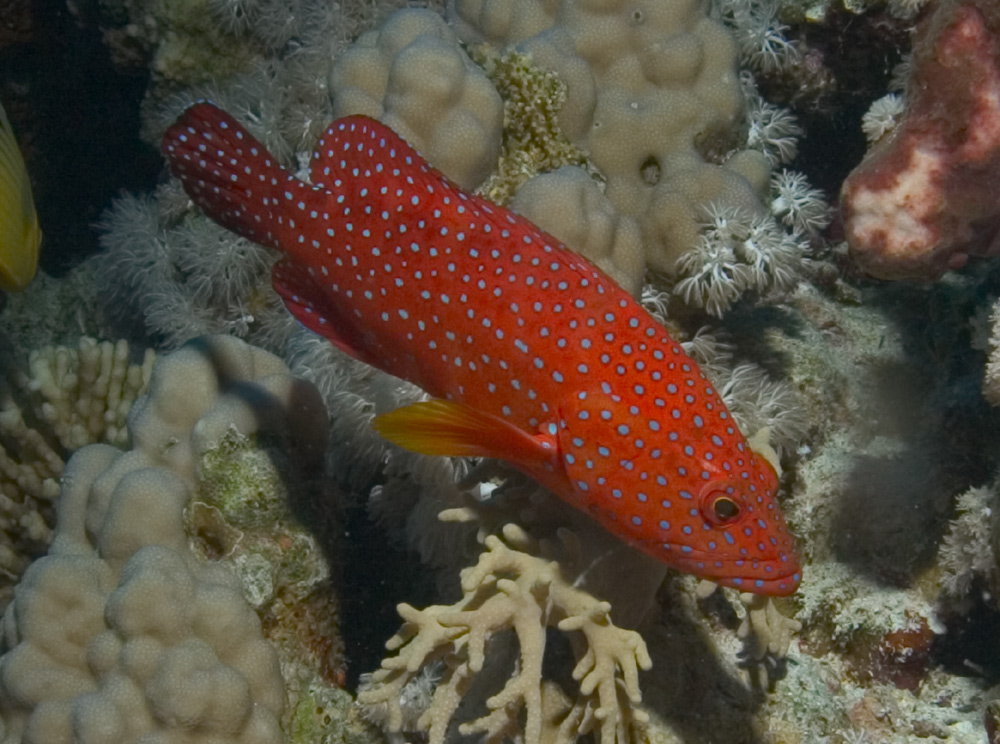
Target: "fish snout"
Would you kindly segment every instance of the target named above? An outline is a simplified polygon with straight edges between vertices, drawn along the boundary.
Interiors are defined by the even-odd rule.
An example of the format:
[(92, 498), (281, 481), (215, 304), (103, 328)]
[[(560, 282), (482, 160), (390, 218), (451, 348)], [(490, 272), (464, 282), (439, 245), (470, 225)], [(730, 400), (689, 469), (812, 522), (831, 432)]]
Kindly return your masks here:
[(801, 581), (801, 568), (792, 537), (775, 502), (773, 489), (747, 488), (745, 482), (735, 481), (707, 483), (698, 494), (699, 508), (707, 530), (717, 532), (720, 539), (709, 540), (705, 557), (698, 557), (698, 570), (691, 571), (723, 585), (757, 594), (788, 595), (795, 591)]

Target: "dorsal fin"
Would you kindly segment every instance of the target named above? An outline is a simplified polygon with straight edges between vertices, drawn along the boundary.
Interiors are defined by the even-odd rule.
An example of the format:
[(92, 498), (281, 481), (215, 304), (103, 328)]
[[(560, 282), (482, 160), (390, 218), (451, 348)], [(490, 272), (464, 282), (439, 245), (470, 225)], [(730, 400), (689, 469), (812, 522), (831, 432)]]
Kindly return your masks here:
[(347, 181), (360, 175), (369, 175), (384, 171), (386, 159), (393, 160), (402, 155), (411, 157), (411, 162), (417, 162), (420, 157), (412, 147), (390, 129), (376, 120), (366, 116), (356, 115), (333, 120), (316, 146), (310, 164), (310, 176), (313, 184), (335, 192), (340, 187), (335, 182), (338, 178)]
[(434, 189), (458, 191), (458, 187), (432, 165), (413, 147), (386, 125), (367, 116), (355, 115), (335, 120), (330, 125), (317, 145), (310, 164), (310, 177), (314, 185), (335, 193), (358, 179), (376, 179), (387, 182), (397, 179), (413, 179), (405, 184), (407, 189), (433, 183)]

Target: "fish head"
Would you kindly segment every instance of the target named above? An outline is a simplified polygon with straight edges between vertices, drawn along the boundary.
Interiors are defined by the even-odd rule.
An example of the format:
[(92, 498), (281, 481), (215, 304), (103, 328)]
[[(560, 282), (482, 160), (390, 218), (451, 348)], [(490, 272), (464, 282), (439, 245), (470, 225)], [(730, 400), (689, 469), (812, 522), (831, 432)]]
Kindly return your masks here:
[(773, 466), (744, 443), (743, 449), (734, 454), (734, 459), (743, 459), (746, 470), (736, 474), (729, 472), (712, 474), (712, 461), (701, 461), (702, 472), (710, 474), (697, 491), (677, 492), (683, 502), (689, 492), (693, 503), (688, 510), (692, 536), (697, 535), (699, 539), (669, 548), (680, 553), (678, 567), (728, 587), (759, 594), (786, 595), (793, 593), (800, 583), (801, 570), (794, 544), (776, 500), (778, 479)]
[(558, 446), (562, 466), (573, 492), (569, 499), (617, 536), (677, 569), (743, 591), (771, 595), (791, 595), (799, 584), (801, 571), (793, 543), (776, 500), (779, 479), (769, 461), (754, 453), (728, 417), (720, 427), (673, 420), (669, 411), (648, 411), (640, 401), (603, 390), (578, 393), (559, 407)]

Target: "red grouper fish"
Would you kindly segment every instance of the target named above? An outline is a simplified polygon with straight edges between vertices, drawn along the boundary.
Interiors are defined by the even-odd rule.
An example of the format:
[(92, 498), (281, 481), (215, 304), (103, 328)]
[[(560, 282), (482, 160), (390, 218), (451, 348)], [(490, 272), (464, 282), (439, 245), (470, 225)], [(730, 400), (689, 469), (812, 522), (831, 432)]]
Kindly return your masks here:
[(522, 217), (458, 188), (389, 128), (370, 118), (355, 115), (332, 122), (310, 162), (312, 185), (292, 177), (233, 117), (204, 101), (189, 108), (164, 134), (163, 152), (194, 203), (225, 228), (285, 254), (273, 270), (273, 284), (291, 313), (305, 326), (354, 357), (418, 385), (435, 398), (377, 417), (373, 425), (390, 441), (426, 454), (499, 458), (514, 465), (629, 544), (678, 569), (741, 590), (770, 595), (790, 595), (800, 582), (800, 566), (776, 500), (777, 478), (771, 465), (752, 451), (712, 384), (659, 323), (607, 275)]

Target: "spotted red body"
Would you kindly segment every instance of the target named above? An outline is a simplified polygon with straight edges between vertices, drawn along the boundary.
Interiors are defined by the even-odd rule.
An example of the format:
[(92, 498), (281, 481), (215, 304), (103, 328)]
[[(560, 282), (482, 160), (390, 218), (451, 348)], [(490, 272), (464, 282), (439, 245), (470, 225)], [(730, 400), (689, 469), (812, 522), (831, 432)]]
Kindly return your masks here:
[(195, 204), (225, 227), (286, 254), (273, 271), (273, 283), (291, 312), (304, 324), (354, 356), (422, 387), (436, 398), (378, 418), (375, 427), (402, 446), (434, 454), (485, 456), (505, 459), (593, 517), (615, 535), (678, 569), (747, 591), (779, 595), (793, 593), (801, 577), (793, 546), (774, 497), (778, 482), (772, 466), (752, 452), (711, 383), (662, 326), (609, 277), (522, 217), (459, 189), (388, 128), (363, 116), (334, 121), (317, 147), (311, 163), (311, 185), (291, 177), (235, 120), (209, 103), (191, 107), (166, 133), (162, 148)]

